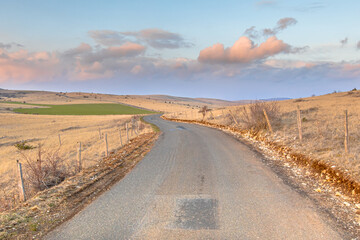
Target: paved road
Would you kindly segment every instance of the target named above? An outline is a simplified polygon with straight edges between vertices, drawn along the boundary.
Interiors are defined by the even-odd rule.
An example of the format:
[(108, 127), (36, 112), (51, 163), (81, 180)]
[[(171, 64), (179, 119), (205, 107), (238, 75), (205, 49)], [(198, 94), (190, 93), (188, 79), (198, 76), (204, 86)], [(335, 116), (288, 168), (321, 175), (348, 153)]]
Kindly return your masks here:
[(158, 125), (163, 132), (152, 150), (127, 176), (69, 221), (58, 228), (46, 238), (51, 239), (341, 239), (341, 235), (330, 227), (331, 220), (321, 217), (313, 203), (289, 187), (260, 160), (258, 155), (233, 138), (220, 131), (200, 126), (165, 121), (156, 116), (148, 116), (147, 120)]

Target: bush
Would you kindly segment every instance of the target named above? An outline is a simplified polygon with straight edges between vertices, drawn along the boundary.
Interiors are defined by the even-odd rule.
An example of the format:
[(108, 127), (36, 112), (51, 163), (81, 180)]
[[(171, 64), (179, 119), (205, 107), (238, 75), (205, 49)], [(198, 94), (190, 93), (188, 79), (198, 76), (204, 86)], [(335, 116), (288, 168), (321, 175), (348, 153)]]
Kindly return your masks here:
[(274, 102), (257, 102), (248, 106), (248, 110), (245, 106), (237, 110), (235, 116), (238, 123), (242, 125), (245, 129), (257, 131), (269, 128), (268, 127), (264, 113), (264, 109), (265, 110), (272, 125), (277, 125), (280, 121), (279, 106)]
[(209, 109), (206, 105), (202, 107), (199, 111), (199, 113), (201, 113), (203, 115), (202, 120), (203, 122), (205, 118), (207, 112), (212, 111), (212, 109)]
[(56, 149), (52, 151), (47, 151), (43, 150), (40, 144), (36, 152), (36, 156), (34, 156), (34, 152), (30, 152), (26, 153), (22, 151), (19, 153), (22, 155), (22, 159), (24, 163), (24, 179), (34, 193), (56, 185), (62, 182), (66, 177), (70, 175), (68, 168), (65, 166), (63, 161), (59, 155), (60, 148)]

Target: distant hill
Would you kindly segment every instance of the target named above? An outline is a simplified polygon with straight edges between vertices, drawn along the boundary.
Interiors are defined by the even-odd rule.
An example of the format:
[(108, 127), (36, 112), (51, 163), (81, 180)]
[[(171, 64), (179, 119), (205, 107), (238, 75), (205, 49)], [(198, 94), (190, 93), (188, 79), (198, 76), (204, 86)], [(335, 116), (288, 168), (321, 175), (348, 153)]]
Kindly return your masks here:
[[(149, 103), (156, 104), (174, 104), (179, 106), (199, 108), (206, 105), (215, 108), (247, 104), (258, 101), (256, 100), (244, 100), (232, 101), (210, 98), (194, 98), (165, 95), (126, 95), (104, 94), (95, 93), (75, 92), (64, 92), (37, 91), (13, 90), (0, 89), (0, 101), (18, 101), (44, 104), (85, 103), (115, 103), (120, 102), (125, 104), (134, 105), (151, 109), (157, 109), (148, 105)], [(273, 98), (269, 99), (261, 99), (261, 101), (276, 101), (287, 100), (291, 98)]]
[(270, 98), (266, 99), (259, 99), (262, 101), (280, 101), (289, 100), (292, 98)]

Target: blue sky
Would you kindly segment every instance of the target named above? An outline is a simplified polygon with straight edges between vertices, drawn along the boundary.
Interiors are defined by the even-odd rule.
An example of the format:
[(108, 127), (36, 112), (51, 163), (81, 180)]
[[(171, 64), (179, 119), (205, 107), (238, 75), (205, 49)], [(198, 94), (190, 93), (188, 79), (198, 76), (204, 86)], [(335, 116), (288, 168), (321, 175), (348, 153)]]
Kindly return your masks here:
[(360, 33), (358, 29), (360, 2), (355, 0), (335, 1), (133, 1), (7, 1), (3, 0), (0, 9), (0, 87), (14, 89), (30, 89), (64, 91), (81, 91), (123, 94), (165, 94), (194, 97), (210, 97), (234, 100), (276, 97), (299, 97), (322, 94), (338, 90), (345, 91), (355, 87), (360, 88)]

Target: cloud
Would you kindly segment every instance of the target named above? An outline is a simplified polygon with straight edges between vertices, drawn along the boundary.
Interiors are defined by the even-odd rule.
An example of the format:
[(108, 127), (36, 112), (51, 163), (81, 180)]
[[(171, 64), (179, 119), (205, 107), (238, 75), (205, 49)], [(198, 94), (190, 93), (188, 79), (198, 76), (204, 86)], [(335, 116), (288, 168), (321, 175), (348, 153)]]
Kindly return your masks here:
[(224, 48), (224, 45), (219, 43), (215, 44), (212, 46), (201, 50), (198, 59), (200, 62), (209, 63), (249, 63), (257, 60), (261, 60), (276, 55), (280, 53), (292, 53), (292, 47), (281, 40), (278, 39), (274, 36), (270, 37), (264, 42), (259, 45), (255, 45), (248, 37), (243, 36), (238, 39), (232, 47)]
[(341, 40), (340, 41), (341, 45), (344, 46), (348, 43), (348, 38), (346, 37), (345, 39)]
[(358, 41), (357, 45), (357, 49), (360, 49), (360, 41)]
[(317, 63), (303, 61), (295, 60), (285, 60), (273, 59), (269, 59), (264, 62), (264, 65), (279, 69), (286, 69), (305, 68), (311, 68), (317, 65)]
[(244, 35), (248, 36), (251, 39), (258, 39), (259, 37), (259, 33), (255, 28), (257, 27), (253, 26), (245, 30)]
[(56, 53), (42, 52), (36, 52), (30, 53), (25, 50), (21, 50), (13, 52), (9, 52), (6, 50), (0, 50), (0, 82), (4, 82), (8, 81), (15, 82), (43, 81), (51, 79), (55, 76), (59, 74), (59, 59)]
[(138, 38), (143, 40), (153, 47), (159, 49), (169, 48), (172, 49), (185, 47), (185, 48), (194, 46), (193, 45), (193, 44), (185, 41), (179, 34), (173, 33), (159, 29), (153, 28), (155, 29), (146, 29), (134, 34), (138, 37)]
[(124, 44), (125, 42), (129, 42), (140, 43), (145, 44), (157, 49), (171, 49), (192, 47), (193, 45), (192, 43), (185, 41), (181, 35), (160, 29), (154, 28), (152, 29), (145, 29), (140, 31), (128, 32), (120, 32), (107, 30), (103, 30), (89, 31), (90, 37), (94, 39), (98, 43), (105, 46), (114, 46)]
[(105, 46), (109, 46), (120, 45), (126, 42), (125, 36), (123, 35), (119, 32), (108, 30), (94, 30), (88, 32), (89, 36), (95, 40), (95, 42), (96, 42)]
[(297, 20), (293, 18), (289, 17), (279, 19), (275, 27), (271, 28), (267, 28), (263, 29), (260, 31), (256, 30), (256, 28), (257, 27), (253, 26), (245, 30), (244, 35), (245, 35), (252, 39), (259, 39), (260, 37), (264, 37), (266, 38), (270, 36), (274, 36), (284, 30), (290, 26), (295, 25), (297, 22)]
[(78, 55), (83, 53), (87, 53), (92, 51), (92, 47), (88, 44), (84, 43), (81, 43), (78, 47), (71, 49), (68, 50), (64, 52), (64, 55), (67, 56), (73, 56)]
[(0, 49), (9, 49), (13, 47), (25, 47), (22, 45), (14, 42), (5, 44), (0, 42)]
[(90, 45), (83, 43), (76, 48), (64, 52), (63, 57), (63, 64), (71, 80), (84, 80), (108, 78), (113, 76), (125, 66), (130, 70), (132, 66), (128, 66), (127, 62), (132, 62), (144, 53), (146, 49), (146, 47), (140, 44), (130, 42), (126, 42), (119, 46), (112, 46), (104, 48), (92, 48)]
[(263, 35), (266, 36), (272, 36), (277, 34), (288, 27), (297, 23), (297, 20), (293, 18), (287, 17), (288, 18), (283, 18), (278, 21), (276, 26), (273, 28), (272, 29), (268, 28), (262, 30)]

